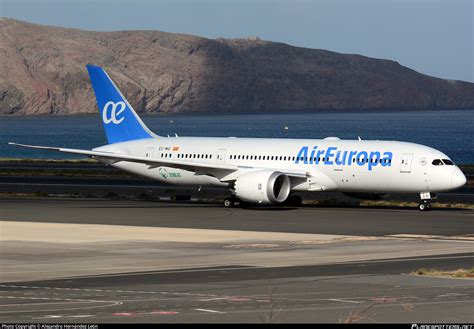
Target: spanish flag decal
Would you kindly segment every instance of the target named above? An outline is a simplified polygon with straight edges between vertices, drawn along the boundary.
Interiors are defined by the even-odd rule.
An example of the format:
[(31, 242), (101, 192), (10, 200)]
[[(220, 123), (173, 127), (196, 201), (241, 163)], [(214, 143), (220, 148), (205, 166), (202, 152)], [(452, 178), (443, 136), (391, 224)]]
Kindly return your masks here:
[(179, 151), (179, 147), (176, 146), (172, 148), (172, 151)]

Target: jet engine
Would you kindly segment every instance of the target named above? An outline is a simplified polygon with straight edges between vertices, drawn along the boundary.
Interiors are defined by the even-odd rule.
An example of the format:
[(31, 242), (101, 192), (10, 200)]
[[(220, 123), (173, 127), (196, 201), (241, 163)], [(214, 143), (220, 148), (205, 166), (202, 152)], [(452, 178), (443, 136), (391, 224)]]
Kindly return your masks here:
[(289, 176), (277, 171), (261, 170), (259, 171), (255, 171), (243, 174), (238, 177), (234, 185), (235, 195), (240, 199), (247, 202), (265, 204), (276, 204), (284, 202), (288, 198), (291, 187)]

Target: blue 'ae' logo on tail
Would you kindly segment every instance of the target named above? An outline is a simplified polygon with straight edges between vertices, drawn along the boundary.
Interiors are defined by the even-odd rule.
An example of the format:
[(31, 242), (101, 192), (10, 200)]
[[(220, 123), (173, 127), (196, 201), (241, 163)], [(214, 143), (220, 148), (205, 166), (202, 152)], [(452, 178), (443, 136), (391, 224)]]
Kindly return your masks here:
[(102, 110), (102, 118), (104, 123), (107, 124), (111, 123), (116, 124), (120, 124), (124, 119), (123, 115), (121, 117), (122, 112), (126, 109), (126, 104), (122, 101), (115, 103), (111, 101), (107, 102)]
[(100, 67), (90, 65), (86, 65), (90, 77), (104, 126), (105, 132), (109, 143), (115, 143), (146, 138), (159, 137), (150, 131), (136, 113), (117, 87), (104, 70)]

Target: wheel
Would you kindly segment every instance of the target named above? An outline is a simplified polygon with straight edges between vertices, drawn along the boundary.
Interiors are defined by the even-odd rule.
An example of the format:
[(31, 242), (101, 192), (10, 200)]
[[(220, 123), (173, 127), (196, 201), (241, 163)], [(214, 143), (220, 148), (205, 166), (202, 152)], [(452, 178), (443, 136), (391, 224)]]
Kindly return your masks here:
[(225, 208), (232, 208), (234, 205), (234, 200), (230, 198), (226, 198), (225, 200), (224, 198), (223, 204)]
[(426, 209), (428, 211), (430, 211), (432, 207), (431, 208), (431, 204), (429, 201), (425, 203)]
[(423, 202), (421, 203), (420, 203), (418, 207), (420, 211), (425, 211), (426, 209), (427, 208), (425, 203)]

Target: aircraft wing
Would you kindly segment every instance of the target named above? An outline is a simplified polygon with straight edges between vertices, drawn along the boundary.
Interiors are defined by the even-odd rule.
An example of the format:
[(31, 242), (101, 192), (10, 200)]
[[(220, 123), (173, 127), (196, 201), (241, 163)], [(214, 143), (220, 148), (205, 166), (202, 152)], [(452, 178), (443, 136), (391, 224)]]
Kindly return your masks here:
[[(66, 153), (83, 155), (98, 159), (108, 160), (112, 163), (123, 161), (139, 163), (142, 163), (150, 166), (150, 168), (162, 166), (195, 171), (199, 170), (201, 173), (208, 170), (222, 170), (232, 172), (245, 169), (267, 169), (269, 168), (247, 167), (243, 167), (234, 165), (222, 164), (202, 163), (189, 161), (185, 161), (177, 159), (160, 159), (136, 156), (125, 154), (109, 152), (88, 150), (55, 147), (28, 145), (10, 142), (7, 144), (28, 148), (41, 149)], [(292, 177), (305, 178), (307, 174), (301, 170), (277, 170)]]

